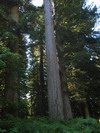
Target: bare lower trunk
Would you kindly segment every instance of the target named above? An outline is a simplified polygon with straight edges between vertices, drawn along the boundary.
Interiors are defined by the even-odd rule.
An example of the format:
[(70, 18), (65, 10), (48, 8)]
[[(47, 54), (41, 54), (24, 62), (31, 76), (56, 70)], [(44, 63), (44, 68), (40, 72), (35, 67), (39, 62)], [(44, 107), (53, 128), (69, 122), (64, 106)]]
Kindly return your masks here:
[(11, 100), (13, 103), (13, 101), (17, 101), (18, 99), (17, 86), (16, 87), (17, 83), (16, 85), (17, 80), (16, 77), (16, 73), (9, 71), (6, 72), (5, 85), (5, 97), (7, 100)]
[[(72, 113), (70, 101), (68, 93), (68, 88), (67, 81), (65, 80), (67, 80), (66, 76), (66, 72), (65, 63), (63, 55), (63, 49), (62, 51), (63, 47), (63, 45), (62, 45), (60, 40), (61, 40), (59, 35), (58, 35), (56, 30), (56, 35), (57, 43), (56, 48), (57, 46), (59, 61), (59, 69), (60, 73), (61, 87), (62, 96), (63, 104), (64, 118), (68, 119), (71, 118), (72, 118)], [(55, 7), (54, 14), (57, 15), (58, 15), (56, 8), (57, 3), (58, 2), (53, 0)]]
[(46, 48), (47, 64), (47, 69), (48, 85), (48, 94), (49, 108), (49, 112), (50, 118), (58, 119), (62, 119), (64, 118), (63, 111), (63, 105), (61, 91), (60, 81), (58, 65), (56, 52), (56, 48), (54, 34), (54, 30), (52, 17), (51, 4), (49, 0), (44, 0), (45, 19), (45, 38)]
[(68, 93), (68, 87), (67, 82), (66, 71), (64, 59), (61, 48), (60, 49), (60, 44), (57, 45), (58, 50), (59, 64), (60, 75), (61, 83), (61, 87), (63, 102), (64, 115), (64, 119), (65, 118), (67, 119), (72, 118), (72, 112), (71, 108), (70, 101)]
[(38, 103), (37, 108), (36, 110), (38, 111), (36, 111), (38, 116), (46, 116), (47, 115), (46, 111), (47, 113), (46, 99), (46, 89), (44, 83), (44, 70), (43, 65), (44, 67), (43, 56), (43, 47), (44, 46), (40, 45), (40, 68), (39, 66), (40, 72), (40, 85), (38, 90), (37, 99)]
[(89, 118), (90, 116), (88, 106), (87, 101), (86, 103), (85, 101), (84, 106), (85, 118)]

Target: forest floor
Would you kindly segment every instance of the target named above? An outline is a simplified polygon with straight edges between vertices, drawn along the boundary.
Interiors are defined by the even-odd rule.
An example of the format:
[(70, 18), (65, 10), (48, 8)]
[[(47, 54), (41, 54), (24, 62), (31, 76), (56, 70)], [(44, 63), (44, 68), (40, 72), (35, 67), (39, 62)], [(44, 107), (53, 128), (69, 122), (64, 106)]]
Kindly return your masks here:
[(34, 118), (25, 119), (13, 118), (0, 120), (0, 133), (100, 133), (100, 124), (97, 122), (98, 121), (92, 118), (86, 119), (80, 118), (68, 120), (63, 120), (57, 121), (51, 120), (47, 118), (42, 118), (36, 117)]

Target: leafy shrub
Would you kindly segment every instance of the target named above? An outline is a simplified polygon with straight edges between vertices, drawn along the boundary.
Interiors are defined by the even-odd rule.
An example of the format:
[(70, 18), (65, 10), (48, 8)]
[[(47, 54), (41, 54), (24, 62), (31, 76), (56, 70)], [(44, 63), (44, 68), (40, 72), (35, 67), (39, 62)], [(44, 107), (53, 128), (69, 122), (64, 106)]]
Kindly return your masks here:
[(0, 127), (0, 133), (6, 133), (6, 130), (5, 129), (1, 129)]
[(100, 133), (100, 126), (95, 119), (91, 118), (87, 119), (81, 119), (83, 118), (68, 120), (58, 121), (54, 121), (47, 118), (38, 118), (24, 119), (22, 120), (17, 118), (15, 119), (16, 118), (12, 118), (8, 120), (4, 120), (0, 121), (0, 125), (1, 129), (0, 128), (0, 133), (5, 133), (5, 130), (8, 133)]

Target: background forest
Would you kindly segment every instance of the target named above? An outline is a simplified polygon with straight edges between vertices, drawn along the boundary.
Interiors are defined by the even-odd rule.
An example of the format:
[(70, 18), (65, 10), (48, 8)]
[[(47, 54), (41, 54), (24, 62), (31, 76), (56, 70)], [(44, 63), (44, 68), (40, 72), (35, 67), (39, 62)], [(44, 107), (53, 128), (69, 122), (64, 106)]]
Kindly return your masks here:
[[(71, 133), (100, 133), (100, 129), (99, 125), (96, 120), (100, 119), (100, 31), (95, 31), (94, 26), (96, 22), (99, 17), (96, 7), (86, 6), (86, 1), (82, 0), (56, 0), (50, 3), (49, 0), (44, 0), (45, 6), (39, 7), (32, 5), (31, 0), (0, 0), (0, 118), (0, 133), (6, 133), (4, 132), (13, 133)], [(47, 55), (50, 53), (46, 51), (45, 39), (46, 23), (46, 1), (51, 4), (52, 14), (53, 27), (54, 27), (53, 33), (56, 44), (56, 50), (55, 54), (57, 57), (57, 61), (59, 65), (59, 70), (61, 90), (60, 94), (62, 98), (63, 110), (63, 119), (66, 120), (56, 121), (59, 115), (59, 107), (58, 110), (58, 115), (56, 114), (54, 106), (52, 106), (53, 100), (57, 104), (59, 104), (59, 97), (57, 102), (57, 96), (58, 92), (54, 93), (52, 91), (48, 91), (48, 86), (52, 81), (56, 80), (52, 72), (50, 77), (48, 79), (48, 72), (49, 68)], [(51, 67), (55, 66), (55, 61), (49, 66)], [(53, 121), (47, 117), (56, 119)], [(53, 50), (51, 50), (51, 55), (53, 55)], [(52, 83), (51, 88), (54, 86)], [(91, 117), (96, 118), (94, 119), (90, 118)], [(84, 118), (88, 118), (90, 119), (82, 119)], [(53, 58), (50, 59), (53, 61)]]

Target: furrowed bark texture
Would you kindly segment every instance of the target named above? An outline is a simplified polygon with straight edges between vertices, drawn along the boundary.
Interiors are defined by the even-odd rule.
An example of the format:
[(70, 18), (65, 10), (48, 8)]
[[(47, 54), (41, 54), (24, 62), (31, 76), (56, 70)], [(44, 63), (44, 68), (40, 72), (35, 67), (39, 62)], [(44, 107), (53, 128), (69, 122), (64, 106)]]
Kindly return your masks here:
[(61, 89), (59, 73), (58, 62), (57, 63), (56, 47), (54, 33), (54, 29), (52, 16), (51, 3), (49, 0), (44, 0), (44, 4), (45, 18), (45, 39), (46, 47), (47, 63), (47, 67), (48, 83), (48, 96), (49, 108), (49, 112), (50, 118), (57, 119), (62, 119), (64, 118), (63, 113), (63, 104), (62, 100)]

